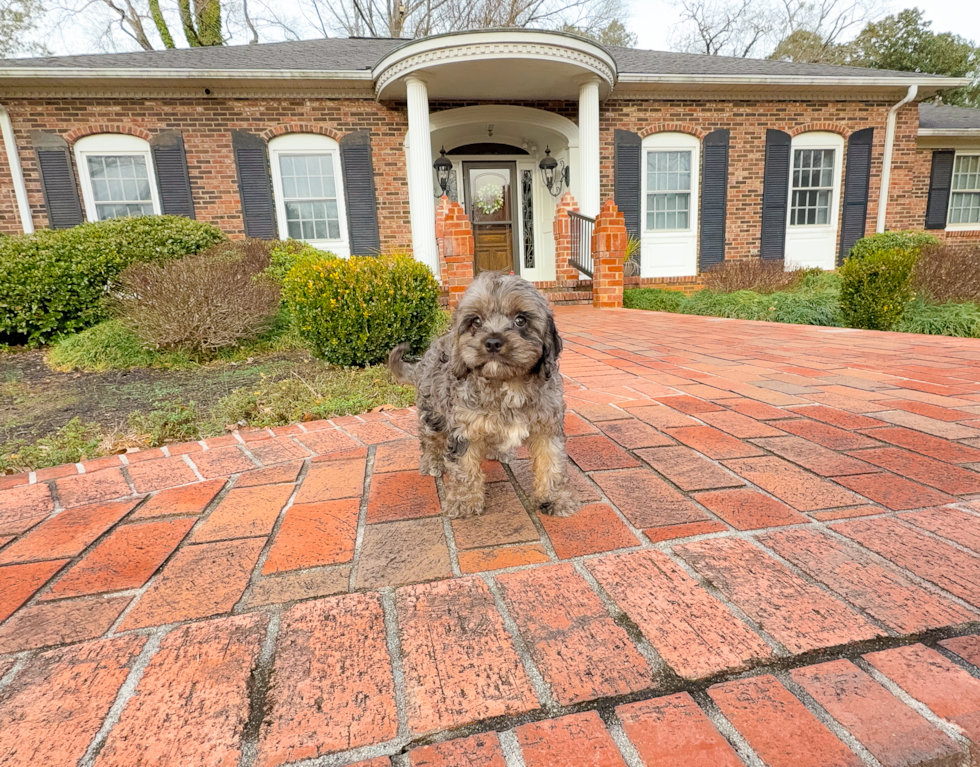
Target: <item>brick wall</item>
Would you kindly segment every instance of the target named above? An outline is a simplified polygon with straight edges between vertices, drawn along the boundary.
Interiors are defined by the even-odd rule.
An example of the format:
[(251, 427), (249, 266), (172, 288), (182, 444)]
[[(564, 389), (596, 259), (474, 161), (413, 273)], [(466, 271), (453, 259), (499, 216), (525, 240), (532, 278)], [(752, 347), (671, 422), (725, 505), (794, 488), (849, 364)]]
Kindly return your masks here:
[[(410, 229), (403, 143), (408, 121), (403, 104), (379, 104), (371, 99), (92, 99), (12, 100), (5, 103), (13, 122), (36, 227), (45, 227), (47, 219), (29, 130), (77, 136), (89, 126), (106, 125), (151, 136), (164, 128), (183, 131), (197, 218), (215, 223), (233, 237), (243, 236), (243, 228), (230, 132), (236, 128), (260, 135), (290, 123), (312, 124), (336, 138), (356, 129), (371, 131), (382, 247), (410, 247)], [(865, 127), (875, 128), (867, 231), (874, 232), (888, 102), (757, 102), (651, 101), (611, 99), (602, 104), (600, 119), (602, 199), (613, 197), (614, 128), (623, 128), (644, 134), (663, 129), (684, 129), (701, 136), (717, 128), (728, 128), (731, 132), (727, 257), (749, 257), (758, 253), (766, 128), (797, 132), (813, 128), (835, 129), (844, 135)], [(893, 166), (888, 228), (923, 227), (931, 152), (915, 148), (918, 108), (910, 104), (899, 115)], [(20, 232), (11, 176), (4, 154), (0, 152), (0, 232)], [(551, 111), (577, 121), (576, 102), (530, 102), (524, 105)], [(432, 102), (432, 112), (484, 102)]]
[[(4, 102), (13, 123), (36, 228), (48, 225), (30, 130), (77, 136), (81, 127), (101, 125), (117, 126), (119, 130), (139, 128), (151, 136), (163, 129), (180, 129), (183, 134), (197, 219), (216, 224), (234, 238), (244, 234), (230, 131), (247, 130), (259, 135), (288, 123), (314, 124), (336, 139), (353, 130), (371, 131), (382, 247), (409, 247), (411, 240), (403, 143), (408, 124), (404, 106), (380, 104), (369, 99), (340, 99), (330, 100), (291, 98), (287, 99), (85, 99), (13, 100)], [(0, 230), (8, 234), (20, 231), (10, 171), (4, 154), (0, 152)]]
[[(830, 130), (846, 137), (855, 131), (869, 127), (875, 127), (866, 232), (874, 233), (876, 222), (887, 113), (893, 102), (831, 102), (823, 101), (789, 102), (608, 100), (601, 106), (600, 125), (603, 200), (613, 195), (614, 129), (632, 130), (644, 136), (663, 130), (682, 130), (701, 137), (721, 127), (731, 130), (730, 142), (726, 258), (741, 258), (759, 255), (759, 247), (766, 129), (773, 128), (796, 135), (807, 130)], [(915, 148), (918, 119), (917, 105), (903, 107), (898, 117), (891, 183), (888, 228), (923, 228), (929, 168)]]

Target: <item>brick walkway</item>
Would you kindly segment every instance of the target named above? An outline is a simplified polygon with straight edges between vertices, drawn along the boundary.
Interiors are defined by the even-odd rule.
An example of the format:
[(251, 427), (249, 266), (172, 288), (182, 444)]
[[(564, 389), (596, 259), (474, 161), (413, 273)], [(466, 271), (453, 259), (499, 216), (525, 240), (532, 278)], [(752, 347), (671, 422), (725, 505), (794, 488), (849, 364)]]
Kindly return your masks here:
[(68, 766), (460, 765), (525, 767), (607, 765), (960, 765), (980, 751), (980, 579), (980, 342), (575, 307), (560, 309), (573, 476), (587, 505), (570, 520), (528, 514), (528, 461), (489, 465), (488, 514), (451, 523), (439, 516), (439, 485), (420, 475), (412, 412), (372, 414), (236, 435), (0, 479), (0, 766)]

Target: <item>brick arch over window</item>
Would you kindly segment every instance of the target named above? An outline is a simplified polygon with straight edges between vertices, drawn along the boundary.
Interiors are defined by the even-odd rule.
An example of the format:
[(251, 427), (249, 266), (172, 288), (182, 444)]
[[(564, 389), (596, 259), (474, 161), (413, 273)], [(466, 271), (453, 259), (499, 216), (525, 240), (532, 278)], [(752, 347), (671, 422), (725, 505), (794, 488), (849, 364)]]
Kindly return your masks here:
[(292, 122), (294, 123), (284, 123), (269, 129), (260, 134), (265, 141), (269, 141), (276, 137), (292, 133), (302, 133), (323, 135), (338, 141), (342, 138), (343, 134), (329, 127), (317, 124)]
[(703, 130), (697, 126), (686, 123), (657, 123), (648, 126), (638, 131), (638, 135), (642, 139), (657, 133), (668, 132), (678, 132), (694, 136), (700, 141), (707, 135), (707, 131)]
[(818, 122), (814, 123), (809, 123), (798, 126), (788, 131), (788, 133), (792, 138), (808, 132), (829, 132), (837, 134), (847, 139), (853, 131), (851, 127), (837, 123), (827, 122)]
[(140, 127), (128, 125), (108, 124), (90, 124), (73, 129), (64, 136), (65, 141), (70, 145), (82, 138), (90, 135), (101, 134), (121, 134), (134, 136), (142, 139), (148, 142), (152, 140), (153, 136), (150, 132)]

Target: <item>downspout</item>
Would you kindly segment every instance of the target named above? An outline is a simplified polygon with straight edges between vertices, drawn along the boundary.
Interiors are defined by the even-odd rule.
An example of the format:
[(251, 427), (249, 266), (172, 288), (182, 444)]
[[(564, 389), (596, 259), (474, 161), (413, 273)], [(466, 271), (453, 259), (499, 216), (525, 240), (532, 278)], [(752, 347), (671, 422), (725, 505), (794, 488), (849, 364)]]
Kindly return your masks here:
[(34, 234), (34, 229), (28, 197), (10, 118), (6, 109), (0, 104), (0, 128), (10, 170), (12, 176), (21, 225), (25, 234)]
[(905, 97), (890, 108), (887, 118), (883, 161), (876, 224), (876, 232), (881, 233), (885, 231), (885, 219), (887, 210), (891, 165), (898, 110), (913, 100), (917, 96), (918, 85), (914, 84), (909, 87)]

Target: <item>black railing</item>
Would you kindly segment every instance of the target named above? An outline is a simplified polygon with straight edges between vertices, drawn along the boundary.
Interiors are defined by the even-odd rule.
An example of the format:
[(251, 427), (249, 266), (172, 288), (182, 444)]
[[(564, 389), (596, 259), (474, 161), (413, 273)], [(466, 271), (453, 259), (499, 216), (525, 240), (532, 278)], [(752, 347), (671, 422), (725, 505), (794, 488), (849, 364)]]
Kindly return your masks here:
[(573, 211), (569, 211), (571, 248), (571, 265), (589, 277), (593, 277), (592, 237), (595, 219)]

